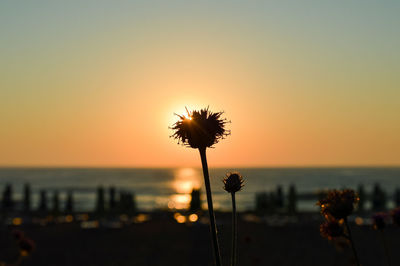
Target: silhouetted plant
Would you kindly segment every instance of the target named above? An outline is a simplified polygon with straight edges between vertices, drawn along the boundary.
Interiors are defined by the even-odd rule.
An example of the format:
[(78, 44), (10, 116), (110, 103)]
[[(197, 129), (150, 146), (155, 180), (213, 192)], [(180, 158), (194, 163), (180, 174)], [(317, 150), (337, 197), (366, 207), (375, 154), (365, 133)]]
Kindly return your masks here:
[(324, 215), (329, 215), (337, 219), (342, 219), (346, 218), (353, 212), (355, 204), (357, 203), (359, 199), (355, 192), (349, 189), (345, 189), (340, 191), (336, 190), (329, 191), (325, 199), (319, 200), (319, 204), (321, 208), (321, 213)]
[(221, 118), (222, 112), (213, 113), (207, 108), (197, 111), (193, 111), (190, 113), (187, 109), (187, 117), (183, 115), (177, 115), (180, 119), (170, 128), (176, 132), (171, 136), (178, 140), (178, 142), (186, 146), (199, 150), (201, 159), (206, 190), (208, 207), (210, 219), (210, 224), (214, 249), (216, 265), (221, 266), (221, 259), (219, 249), (215, 219), (212, 198), (206, 154), (206, 149), (212, 146), (231, 133), (227, 129), (226, 131), (225, 126), (228, 121), (225, 119)]
[(31, 209), (31, 189), (29, 184), (27, 182), (24, 186), (24, 194), (23, 207), (25, 212), (29, 212)]
[[(346, 230), (342, 230), (347, 233), (342, 234), (349, 240), (352, 249), (354, 254), (355, 260), (358, 266), (360, 266), (359, 259), (357, 254), (352, 236), (350, 227), (348, 221), (348, 217), (353, 211), (356, 204), (358, 203), (359, 199), (358, 195), (352, 190), (348, 189), (342, 190), (335, 190), (329, 191), (324, 199), (319, 200), (318, 204), (321, 208), (321, 212), (325, 218), (328, 222), (327, 224), (323, 224), (320, 228), (321, 234), (323, 233), (329, 232), (328, 226), (331, 226), (331, 229), (336, 228), (336, 229), (331, 232), (338, 232), (337, 229), (337, 225), (344, 224)], [(324, 234), (325, 237), (328, 234)], [(333, 234), (331, 237), (333, 238)]]
[(384, 230), (386, 227), (388, 216), (388, 214), (383, 212), (378, 212), (380, 213), (375, 213), (372, 217), (372, 222), (373, 228), (379, 232), (381, 239), (385, 252), (387, 264), (389, 266), (391, 265), (391, 261), (388, 248), (387, 242), (384, 234)]
[(236, 203), (235, 196), (236, 192), (240, 191), (244, 185), (243, 182), (244, 182), (242, 177), (239, 172), (236, 172), (232, 173), (227, 173), (225, 178), (223, 180), (224, 186), (224, 190), (231, 194), (232, 204), (232, 240), (231, 261), (231, 265), (234, 266), (236, 265), (237, 241), (237, 218)]

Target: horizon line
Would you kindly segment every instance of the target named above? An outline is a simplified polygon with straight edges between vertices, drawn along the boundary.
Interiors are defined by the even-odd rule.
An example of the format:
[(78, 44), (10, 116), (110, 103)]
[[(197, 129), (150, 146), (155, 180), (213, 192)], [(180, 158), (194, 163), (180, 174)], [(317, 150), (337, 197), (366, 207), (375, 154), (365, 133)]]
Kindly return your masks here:
[[(201, 168), (201, 165), (197, 166), (150, 166), (120, 165), (122, 166), (114, 165), (0, 165), (0, 169), (15, 168), (21, 168), (52, 169), (62, 169), (60, 168), (69, 169), (161, 169), (186, 168)], [(377, 165), (369, 164), (347, 165), (334, 164), (308, 165), (291, 165), (286, 165), (246, 165), (242, 165), (236, 166), (230, 165), (214, 166), (210, 166), (210, 168), (218, 169), (223, 168), (240, 168), (244, 169), (253, 168), (289, 168), (287, 169), (294, 168), (400, 168), (400, 163), (399, 165), (389, 164), (381, 164)]]

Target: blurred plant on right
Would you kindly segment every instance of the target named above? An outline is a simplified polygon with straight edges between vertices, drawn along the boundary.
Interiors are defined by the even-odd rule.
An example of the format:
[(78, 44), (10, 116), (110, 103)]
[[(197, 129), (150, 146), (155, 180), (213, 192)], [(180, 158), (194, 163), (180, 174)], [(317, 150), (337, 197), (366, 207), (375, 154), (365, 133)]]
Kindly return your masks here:
[(337, 240), (338, 238), (345, 239), (349, 242), (353, 252), (355, 261), (357, 266), (360, 266), (358, 255), (356, 250), (348, 221), (348, 218), (353, 212), (357, 203), (359, 202), (359, 198), (357, 194), (354, 190), (348, 189), (342, 190), (332, 190), (327, 193), (326, 197), (318, 201), (317, 205), (319, 205), (321, 209), (321, 214), (325, 217), (325, 222), (320, 226), (320, 230), (321, 236), (330, 240)]

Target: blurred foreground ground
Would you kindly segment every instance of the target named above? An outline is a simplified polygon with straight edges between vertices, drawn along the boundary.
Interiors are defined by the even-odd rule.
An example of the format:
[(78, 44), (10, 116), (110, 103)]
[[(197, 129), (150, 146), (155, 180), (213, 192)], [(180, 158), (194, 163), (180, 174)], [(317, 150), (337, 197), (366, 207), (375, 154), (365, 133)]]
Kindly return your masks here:
[[(212, 255), (211, 242), (208, 225), (201, 223), (179, 224), (173, 219), (172, 214), (166, 213), (152, 214), (152, 219), (147, 222), (128, 225), (118, 229), (106, 228), (82, 229), (79, 223), (68, 223), (43, 226), (35, 225), (24, 225), (17, 227), (36, 242), (37, 247), (32, 256), (25, 260), (21, 265), (38, 265), (42, 266), (67, 265), (94, 265), (98, 266), (119, 265), (201, 266), (212, 265)], [(280, 226), (279, 218), (275, 218), (276, 226), (264, 221), (252, 222), (239, 219), (238, 248), (238, 265), (277, 265), (281, 266), (290, 265), (319, 266), (350, 265), (352, 254), (348, 248), (340, 252), (336, 250), (334, 245), (319, 235), (319, 215), (311, 215), (295, 218), (299, 221)], [(358, 226), (352, 224), (355, 243), (363, 266), (370, 266), (386, 265), (384, 251), (379, 233), (373, 230), (368, 226)], [(229, 265), (231, 231), (230, 224), (230, 213), (217, 213), (219, 236), (224, 265)], [(11, 262), (19, 253), (11, 233), (12, 227), (2, 227), (0, 238), (0, 261), (6, 261)], [(400, 228), (388, 227), (385, 233), (392, 258), (392, 265), (400, 265), (400, 254), (397, 250), (400, 239)]]

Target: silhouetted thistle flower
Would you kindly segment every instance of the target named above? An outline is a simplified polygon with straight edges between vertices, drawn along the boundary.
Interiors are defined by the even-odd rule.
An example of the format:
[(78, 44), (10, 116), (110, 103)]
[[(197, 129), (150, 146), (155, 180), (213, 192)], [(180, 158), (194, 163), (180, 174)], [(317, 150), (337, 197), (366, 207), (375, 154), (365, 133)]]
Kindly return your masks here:
[(391, 216), (393, 221), (393, 225), (394, 224), (398, 226), (400, 226), (400, 207), (396, 208), (391, 211)]
[(330, 240), (334, 239), (333, 238), (345, 236), (344, 233), (343, 226), (336, 220), (329, 220), (331, 221), (326, 221), (322, 224), (320, 226), (320, 232), (321, 236)]
[(224, 190), (230, 193), (234, 193), (240, 191), (244, 185), (243, 177), (238, 172), (235, 172), (231, 173), (227, 173), (225, 178), (223, 180), (224, 186)]
[(328, 193), (326, 198), (319, 201), (319, 204), (321, 208), (321, 213), (325, 215), (329, 215), (339, 220), (348, 217), (352, 213), (354, 209), (354, 205), (360, 200), (357, 195), (354, 191), (349, 189), (346, 189), (341, 191), (337, 190), (333, 190)]
[(373, 228), (376, 230), (383, 230), (386, 226), (387, 214), (382, 212), (378, 212), (380, 213), (376, 213), (372, 216), (372, 220)]
[(235, 193), (241, 190), (244, 185), (243, 182), (244, 184), (243, 178), (240, 173), (236, 172), (232, 172), (234, 173), (227, 173), (225, 178), (223, 179), (224, 189), (226, 192), (231, 193), (232, 203), (232, 241), (231, 262), (231, 266), (235, 266), (236, 265), (237, 235), (237, 217), (236, 206)]
[(221, 259), (219, 249), (216, 226), (215, 217), (213, 209), (213, 205), (206, 154), (206, 149), (212, 146), (225, 137), (230, 134), (230, 131), (225, 129), (225, 125), (229, 122), (225, 118), (221, 118), (223, 112), (213, 113), (207, 108), (196, 111), (189, 112), (186, 108), (188, 116), (178, 115), (179, 120), (169, 128), (175, 131), (172, 137), (178, 140), (178, 144), (180, 143), (186, 146), (197, 149), (199, 150), (201, 159), (203, 172), (205, 183), (210, 222), (210, 228), (212, 235), (215, 258), (215, 262), (217, 266), (221, 266)]
[[(359, 266), (360, 265), (357, 253), (355, 247), (350, 228), (347, 217), (353, 212), (355, 204), (360, 200), (357, 195), (354, 191), (349, 189), (343, 190), (333, 190), (328, 192), (326, 198), (322, 199), (317, 203), (321, 208), (321, 212), (324, 216), (327, 219), (328, 223), (334, 221), (343, 221), (346, 228), (347, 234), (344, 235), (349, 241), (351, 245), (356, 263)], [(331, 229), (339, 229), (333, 224), (324, 224), (320, 226), (321, 235), (323, 230), (327, 235), (338, 231), (330, 230)], [(332, 227), (330, 229), (328, 225)]]
[(187, 110), (188, 117), (181, 115), (177, 115), (180, 119), (171, 127), (175, 132), (172, 136), (179, 141), (177, 142), (191, 147), (192, 148), (203, 148), (210, 147), (215, 144), (221, 139), (230, 134), (230, 131), (225, 129), (225, 124), (229, 122), (220, 116), (224, 113), (222, 112), (213, 113), (208, 108), (198, 111), (192, 111), (191, 113)]

